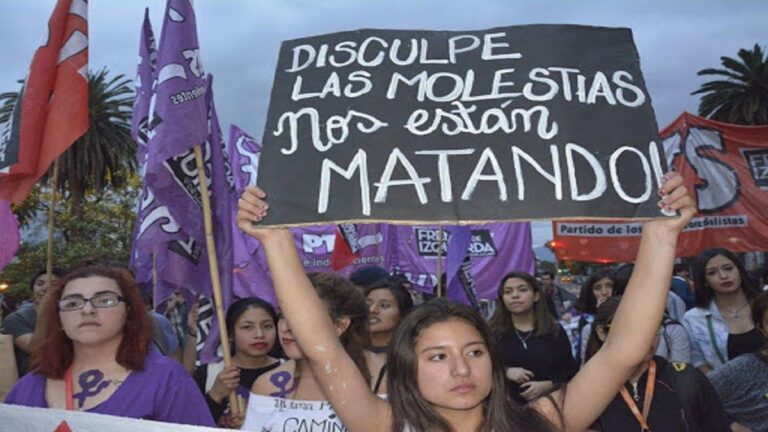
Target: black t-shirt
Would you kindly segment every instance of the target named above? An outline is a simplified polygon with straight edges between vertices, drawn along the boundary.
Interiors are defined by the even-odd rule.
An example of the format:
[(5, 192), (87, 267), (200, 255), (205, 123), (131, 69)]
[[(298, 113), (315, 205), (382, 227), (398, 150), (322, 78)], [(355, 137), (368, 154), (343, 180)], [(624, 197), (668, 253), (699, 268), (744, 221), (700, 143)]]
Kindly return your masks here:
[[(499, 339), (499, 347), (505, 369), (512, 367), (521, 367), (534, 373), (533, 381), (539, 381), (551, 380), (557, 385), (567, 382), (578, 372), (578, 363), (573, 359), (570, 342), (564, 330), (558, 325), (555, 332), (542, 336), (538, 336), (534, 333), (509, 330)], [(516, 383), (510, 382), (512, 393), (520, 402), (524, 400), (519, 396), (520, 390)], [(526, 341), (524, 345), (520, 339)]]
[[(223, 399), (222, 403), (218, 403), (209, 396), (205, 388), (208, 376), (208, 365), (203, 365), (195, 369), (193, 376), (198, 386), (203, 393), (212, 415), (217, 424), (221, 417), (229, 407), (229, 398)], [(280, 360), (265, 367), (252, 369), (240, 368), (240, 376), (239, 387), (250, 391), (254, 383), (259, 376), (276, 368), (280, 365)]]
[[(727, 432), (731, 429), (720, 400), (706, 376), (690, 364), (680, 363), (669, 363), (663, 357), (654, 356), (657, 367), (657, 377), (648, 422), (652, 432)], [(604, 432), (623, 431), (640, 431), (640, 424), (619, 393), (618, 393), (597, 421), (598, 428)], [(638, 398), (636, 404), (642, 413), (648, 370), (639, 379), (637, 385)], [(632, 387), (628, 382), (625, 386), (630, 395), (634, 395)]]

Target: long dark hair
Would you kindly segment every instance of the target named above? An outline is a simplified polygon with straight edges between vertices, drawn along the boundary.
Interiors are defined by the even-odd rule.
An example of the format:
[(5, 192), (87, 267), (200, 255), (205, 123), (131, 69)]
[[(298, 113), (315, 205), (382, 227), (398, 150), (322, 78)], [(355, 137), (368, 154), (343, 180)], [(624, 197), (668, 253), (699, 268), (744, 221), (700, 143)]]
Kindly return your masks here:
[(370, 345), (370, 341), (367, 328), (368, 316), (368, 307), (365, 299), (361, 292), (347, 279), (332, 273), (313, 273), (308, 275), (319, 296), (324, 302), (333, 321), (337, 322), (344, 317), (348, 317), (350, 321), (349, 326), (339, 338), (346, 351), (355, 363), (367, 381), (370, 382), (371, 378), (364, 353), (364, 349)]
[(607, 269), (603, 269), (596, 272), (587, 279), (581, 287), (580, 293), (577, 302), (576, 307), (580, 312), (585, 313), (596, 314), (597, 302), (593, 289), (595, 284), (602, 279), (607, 278), (611, 280), (615, 286), (616, 281), (614, 276), (611, 271)]
[(759, 292), (757, 288), (749, 277), (744, 266), (737, 256), (727, 249), (721, 248), (711, 248), (703, 251), (697, 258), (694, 267), (693, 277), (695, 289), (695, 302), (697, 307), (704, 308), (708, 308), (710, 303), (715, 295), (714, 290), (706, 284), (706, 264), (713, 258), (717, 256), (722, 256), (730, 261), (735, 265), (739, 272), (741, 280), (741, 288), (748, 300), (754, 298)]
[[(277, 326), (278, 316), (274, 308), (269, 302), (257, 297), (245, 297), (237, 300), (231, 304), (227, 310), (225, 317), (225, 323), (228, 334), (233, 340), (230, 344), (230, 352), (234, 355), (236, 352), (236, 347), (234, 343), (235, 325), (238, 319), (248, 310), (252, 308), (257, 309), (261, 309), (267, 312), (271, 318), (275, 327)], [(267, 355), (278, 358), (284, 357), (277, 336), (274, 342), (274, 344)]]
[(532, 408), (518, 404), (508, 397), (506, 380), (500, 359), (491, 340), (489, 328), (482, 318), (471, 308), (460, 303), (440, 298), (430, 301), (415, 308), (399, 325), (390, 344), (387, 358), (389, 398), (392, 410), (392, 432), (401, 432), (407, 428), (414, 432), (440, 431), (445, 432), (452, 431), (451, 427), (422, 395), (418, 387), (418, 357), (415, 351), (415, 346), (420, 334), (434, 324), (452, 320), (461, 320), (477, 329), (488, 348), (492, 367), (492, 386), (489, 394), (483, 402), (484, 420), (480, 430), (484, 432), (518, 430), (546, 432), (556, 430), (544, 417)]
[(586, 363), (590, 358), (596, 354), (598, 350), (602, 347), (603, 343), (599, 338), (597, 334), (597, 328), (600, 327), (604, 329), (611, 324), (617, 311), (619, 304), (621, 300), (621, 296), (614, 296), (607, 299), (597, 308), (594, 320), (592, 324), (590, 333), (586, 348), (584, 362)]
[(524, 280), (531, 288), (534, 292), (539, 294), (539, 300), (534, 303), (534, 327), (536, 332), (536, 336), (541, 336), (556, 333), (560, 328), (554, 320), (546, 301), (546, 295), (536, 279), (531, 275), (525, 272), (510, 272), (503, 276), (499, 284), (497, 295), (497, 306), (489, 323), (490, 328), (494, 339), (498, 341), (507, 331), (511, 330), (513, 325), (510, 311), (505, 307), (503, 299), (504, 285), (509, 279), (516, 278)]
[(394, 298), (397, 304), (401, 319), (410, 312), (413, 307), (413, 300), (408, 290), (400, 283), (393, 279), (386, 279), (372, 284), (364, 288), (364, 294), (366, 298), (372, 291), (380, 289), (388, 289)]

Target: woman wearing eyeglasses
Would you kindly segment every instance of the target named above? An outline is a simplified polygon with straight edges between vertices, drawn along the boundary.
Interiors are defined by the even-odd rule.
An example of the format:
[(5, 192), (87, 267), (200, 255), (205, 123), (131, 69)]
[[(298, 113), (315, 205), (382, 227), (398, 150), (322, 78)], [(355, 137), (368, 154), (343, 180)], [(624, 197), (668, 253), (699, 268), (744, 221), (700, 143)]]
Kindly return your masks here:
[(32, 371), (21, 379), (7, 396), (6, 403), (29, 406), (73, 410), (177, 423), (214, 426), (214, 422), (204, 401), (193, 380), (180, 364), (149, 350), (152, 328), (151, 320), (141, 299), (134, 279), (126, 269), (101, 265), (89, 265), (75, 270), (64, 277), (53, 289), (42, 312), (49, 324), (47, 336), (32, 351)]

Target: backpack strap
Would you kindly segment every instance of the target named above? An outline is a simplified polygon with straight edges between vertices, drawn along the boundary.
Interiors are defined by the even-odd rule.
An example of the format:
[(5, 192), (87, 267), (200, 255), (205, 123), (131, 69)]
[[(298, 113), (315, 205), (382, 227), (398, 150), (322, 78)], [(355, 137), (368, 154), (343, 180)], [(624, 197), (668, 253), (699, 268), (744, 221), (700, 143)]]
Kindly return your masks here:
[(711, 315), (707, 315), (706, 317), (709, 334), (711, 343), (716, 354), (721, 362), (721, 363), (725, 364), (727, 361), (721, 353), (716, 340), (714, 328)]

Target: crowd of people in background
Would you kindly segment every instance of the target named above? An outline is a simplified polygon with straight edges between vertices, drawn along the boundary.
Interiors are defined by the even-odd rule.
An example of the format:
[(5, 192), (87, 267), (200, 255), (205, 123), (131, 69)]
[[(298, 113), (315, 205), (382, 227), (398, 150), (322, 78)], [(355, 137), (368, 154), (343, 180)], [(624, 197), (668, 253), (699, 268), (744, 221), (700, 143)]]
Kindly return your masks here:
[[(372, 265), (358, 269), (348, 279), (335, 274), (305, 274), (296, 256), (290, 232), (254, 228), (250, 223), (264, 216), (264, 193), (254, 188), (245, 196), (237, 217), (242, 229), (260, 240), (266, 251), (281, 309), (260, 298), (239, 298), (227, 308), (225, 320), (232, 361), (196, 365), (197, 308), (177, 292), (166, 302), (163, 315), (153, 310), (128, 269), (113, 263), (90, 262), (66, 272), (53, 271), (50, 282), (43, 270), (30, 280), (30, 301), (4, 317), (2, 331), (13, 337), (19, 380), (4, 401), (10, 404), (66, 409), (178, 423), (258, 431), (269, 430), (289, 418), (308, 418), (352, 431), (575, 430), (616, 431), (768, 431), (768, 284), (765, 271), (749, 275), (738, 256), (725, 249), (706, 249), (689, 265), (674, 263), (674, 241), (681, 227), (670, 222), (648, 222), (646, 232), (669, 236), (669, 245), (644, 238), (636, 263), (596, 270), (581, 285), (578, 295), (560, 285), (554, 272), (510, 272), (499, 281), (494, 313), (488, 321), (468, 306), (443, 299), (425, 300), (404, 276)], [(685, 220), (688, 202), (677, 202)], [(34, 331), (38, 320), (45, 324)]]

